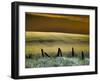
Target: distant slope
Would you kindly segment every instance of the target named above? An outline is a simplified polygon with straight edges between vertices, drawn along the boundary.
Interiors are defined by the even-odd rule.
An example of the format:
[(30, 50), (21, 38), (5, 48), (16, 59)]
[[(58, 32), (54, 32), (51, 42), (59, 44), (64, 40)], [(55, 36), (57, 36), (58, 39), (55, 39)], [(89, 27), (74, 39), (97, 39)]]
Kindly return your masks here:
[(63, 54), (67, 54), (71, 52), (73, 46), (73, 49), (74, 47), (76, 53), (78, 54), (82, 54), (81, 53), (83, 50), (85, 54), (89, 54), (89, 37), (88, 35), (74, 34), (64, 33), (48, 32), (26, 32), (26, 39), (25, 52), (26, 54), (30, 54), (41, 55), (41, 49), (42, 49), (49, 54), (53, 55), (55, 54), (56, 56), (58, 49), (58, 48), (62, 48), (61, 49), (63, 53)]
[[(89, 35), (77, 34), (61, 33), (51, 32), (26, 32), (26, 42), (59, 42), (72, 43), (77, 43), (75, 42), (80, 43), (88, 43), (89, 41)], [(73, 40), (74, 40), (74, 41), (73, 42)]]

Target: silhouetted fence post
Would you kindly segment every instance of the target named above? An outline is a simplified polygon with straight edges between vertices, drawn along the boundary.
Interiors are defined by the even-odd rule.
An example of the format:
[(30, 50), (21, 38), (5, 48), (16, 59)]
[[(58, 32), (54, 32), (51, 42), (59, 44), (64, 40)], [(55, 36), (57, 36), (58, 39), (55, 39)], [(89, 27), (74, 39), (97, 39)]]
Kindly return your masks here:
[(41, 49), (42, 57), (46, 57), (44, 56), (50, 57), (47, 53), (42, 50), (44, 49)]
[(50, 57), (45, 51), (44, 53), (45, 55), (49, 57)]
[(82, 55), (82, 59), (83, 61), (85, 57), (84, 54), (83, 50), (81, 54)]
[(41, 49), (42, 57), (44, 57), (43, 49)]
[(62, 52), (60, 48), (58, 48), (58, 52), (56, 56), (58, 57), (59, 56), (63, 57), (62, 56)]
[(72, 57), (76, 56), (75, 55), (74, 48), (72, 46)]

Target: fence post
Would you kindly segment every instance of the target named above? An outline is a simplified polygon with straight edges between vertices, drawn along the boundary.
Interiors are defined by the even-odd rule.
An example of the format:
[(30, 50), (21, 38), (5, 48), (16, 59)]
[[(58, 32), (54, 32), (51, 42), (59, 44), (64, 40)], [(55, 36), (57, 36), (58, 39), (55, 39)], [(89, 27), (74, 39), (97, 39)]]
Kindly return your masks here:
[(45, 55), (49, 57), (50, 57), (45, 51), (44, 53)]
[(85, 57), (84, 54), (83, 50), (81, 54), (82, 55), (82, 59), (83, 61)]
[(58, 57), (59, 56), (63, 57), (62, 56), (62, 52), (60, 48), (58, 48), (58, 52), (56, 56)]
[(42, 56), (45, 57), (45, 56), (50, 57), (47, 53), (42, 50), (44, 49), (41, 49)]
[(76, 56), (75, 55), (74, 48), (72, 46), (72, 57)]
[(43, 49), (41, 49), (42, 57), (44, 57)]

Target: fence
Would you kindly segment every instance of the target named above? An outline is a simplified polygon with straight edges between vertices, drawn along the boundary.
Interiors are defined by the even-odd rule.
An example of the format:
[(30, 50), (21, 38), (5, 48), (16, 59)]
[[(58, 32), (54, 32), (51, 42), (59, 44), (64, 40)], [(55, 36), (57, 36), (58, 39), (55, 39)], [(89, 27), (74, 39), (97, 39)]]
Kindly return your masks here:
[[(56, 55), (54, 56), (57, 57), (62, 57), (63, 55), (63, 54), (60, 48), (58, 48), (58, 51)], [(41, 49), (42, 58), (43, 57), (52, 57), (50, 55), (43, 51), (45, 50)], [(72, 49), (71, 53), (72, 55), (70, 56), (75, 57), (75, 52), (73, 46)], [(82, 50), (81, 55), (82, 60), (84, 60), (85, 56), (83, 51)]]

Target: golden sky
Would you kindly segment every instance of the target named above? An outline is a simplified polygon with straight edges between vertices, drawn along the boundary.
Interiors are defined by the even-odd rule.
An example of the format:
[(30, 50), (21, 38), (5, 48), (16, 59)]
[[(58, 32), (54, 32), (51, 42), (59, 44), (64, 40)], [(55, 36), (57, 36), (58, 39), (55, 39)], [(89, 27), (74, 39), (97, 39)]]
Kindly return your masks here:
[(27, 12), (26, 15), (26, 31), (32, 31), (47, 32), (59, 32), (68, 33), (83, 34), (89, 34), (89, 16), (77, 15), (72, 15), (68, 14), (70, 15), (64, 14), (57, 14), (41, 13), (33, 13)]

